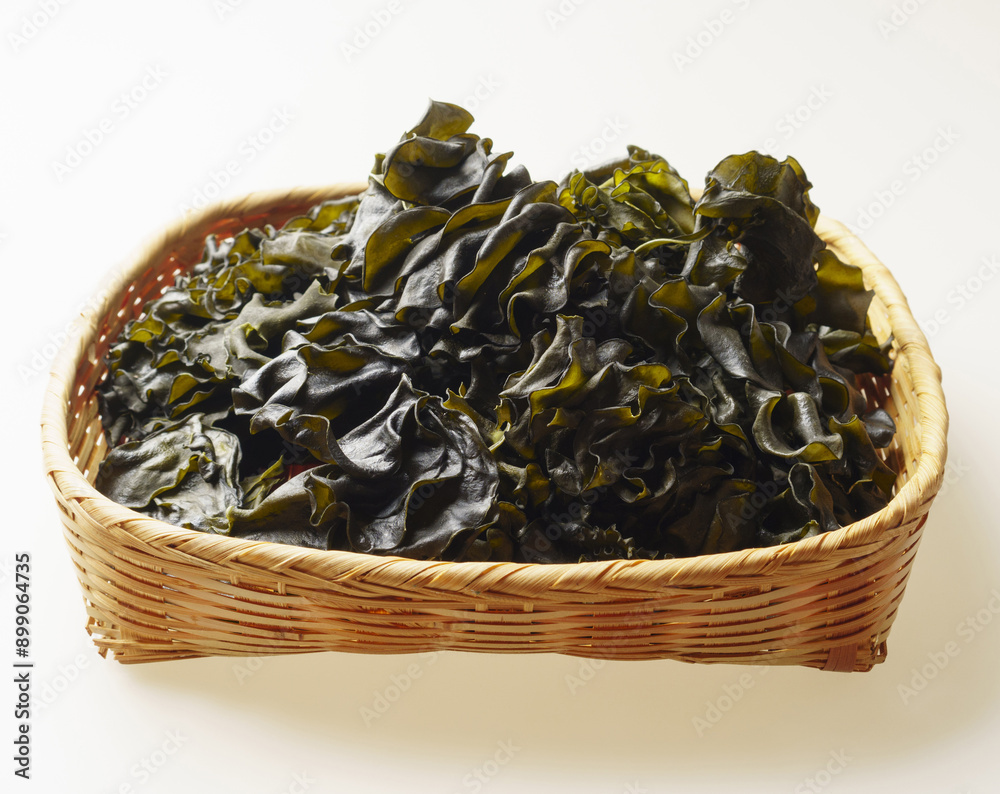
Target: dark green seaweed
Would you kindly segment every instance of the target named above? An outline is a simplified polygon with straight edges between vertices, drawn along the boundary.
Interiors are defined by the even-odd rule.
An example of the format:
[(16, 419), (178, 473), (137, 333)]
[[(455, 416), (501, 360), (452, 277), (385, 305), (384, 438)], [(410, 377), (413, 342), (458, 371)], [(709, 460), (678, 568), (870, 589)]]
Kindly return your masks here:
[(886, 374), (892, 362), (866, 322), (870, 300), (859, 269), (839, 260), (812, 229), (819, 215), (800, 164), (755, 153), (727, 157), (709, 173), (699, 201), (666, 160), (634, 146), (617, 162), (555, 182), (535, 182), (487, 139), (469, 133), (472, 115), (457, 106), (434, 102), (421, 122), (376, 161), (367, 190), (357, 197), (323, 203), (279, 228), (248, 229), (230, 239), (208, 238), (204, 259), (129, 323), (107, 356), (108, 376), (99, 389), (102, 420), (112, 447), (98, 474), (97, 488), (119, 503), (182, 527), (257, 540), (425, 559), (548, 562), (689, 556), (786, 543), (836, 529), (885, 506), (896, 477), (876, 451), (891, 443), (895, 427), (883, 409), (871, 409), (856, 385), (858, 373)]

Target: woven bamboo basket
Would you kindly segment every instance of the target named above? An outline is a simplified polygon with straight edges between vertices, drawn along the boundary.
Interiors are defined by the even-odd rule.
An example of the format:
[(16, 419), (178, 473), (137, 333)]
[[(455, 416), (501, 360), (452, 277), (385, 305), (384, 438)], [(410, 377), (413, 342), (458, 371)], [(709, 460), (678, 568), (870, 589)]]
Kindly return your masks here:
[(880, 341), (891, 337), (895, 366), (891, 377), (865, 379), (860, 385), (870, 404), (885, 407), (897, 424), (896, 438), (883, 454), (899, 473), (893, 499), (882, 511), (842, 529), (784, 546), (673, 560), (592, 562), (572, 565), (432, 562), (303, 548), (204, 534), (159, 522), (110, 501), (92, 487), (97, 468), (107, 451), (94, 390), (105, 374), (104, 356), (124, 325), (181, 273), (199, 261), (206, 234), (233, 235), (248, 226), (278, 225), (322, 200), (357, 193), (365, 186), (354, 184), (250, 196), (193, 213), (164, 232), (110, 280), (98, 305), (81, 317), (80, 330), (54, 364), (41, 419), (45, 471), (59, 507), (66, 540), (84, 596), (88, 630), (101, 653), (127, 664), (213, 655), (242, 656), (333, 651), (400, 653), (452, 650), (487, 652), (550, 652), (609, 659), (674, 659), (688, 662), (799, 665), (834, 671), (866, 671), (885, 659), (887, 636), (896, 616), (930, 505), (941, 483), (946, 454), (947, 417), (938, 368), (897, 284), (887, 269), (842, 224), (821, 217), (816, 231), (841, 258), (861, 267), (876, 295), (869, 316)]

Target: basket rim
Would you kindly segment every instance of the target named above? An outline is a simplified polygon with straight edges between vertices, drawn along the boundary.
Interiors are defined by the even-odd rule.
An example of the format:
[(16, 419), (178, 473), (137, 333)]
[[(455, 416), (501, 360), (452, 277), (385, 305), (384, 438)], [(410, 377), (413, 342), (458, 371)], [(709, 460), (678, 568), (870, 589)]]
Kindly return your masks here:
[(93, 487), (69, 454), (69, 403), (77, 373), (105, 315), (119, 305), (128, 286), (179, 242), (211, 223), (275, 209), (280, 205), (306, 206), (363, 192), (366, 183), (337, 183), (332, 185), (256, 192), (191, 211), (148, 240), (125, 264), (110, 271), (83, 313), (78, 333), (65, 343), (51, 366), (41, 417), (44, 470), (57, 499), (73, 499), (105, 529), (112, 525), (136, 540), (209, 565), (223, 560), (248, 564), (266, 573), (291, 569), (330, 579), (348, 575), (354, 580), (389, 581), (399, 587), (427, 586), (446, 591), (481, 590), (484, 572), (491, 580), (517, 580), (524, 591), (546, 588), (586, 591), (597, 585), (633, 588), (712, 583), (775, 572), (785, 563), (824, 561), (839, 550), (857, 549), (880, 542), (931, 502), (942, 482), (947, 451), (948, 416), (941, 384), (941, 372), (895, 278), (867, 247), (842, 224), (821, 214), (815, 231), (840, 258), (863, 269), (866, 284), (877, 294), (888, 312), (890, 330), (900, 347), (896, 367), (906, 363), (917, 396), (920, 415), (920, 449), (916, 469), (885, 508), (845, 527), (789, 544), (690, 557), (648, 560), (615, 560), (556, 564), (548, 563), (431, 561), (336, 550), (323, 550), (209, 534), (164, 523), (113, 502)]

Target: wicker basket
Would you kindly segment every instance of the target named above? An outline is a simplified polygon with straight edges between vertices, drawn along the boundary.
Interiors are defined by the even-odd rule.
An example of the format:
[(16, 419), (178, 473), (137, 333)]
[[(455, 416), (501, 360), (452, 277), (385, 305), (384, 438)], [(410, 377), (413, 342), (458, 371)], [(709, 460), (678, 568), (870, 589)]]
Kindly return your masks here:
[(45, 470), (60, 509), (64, 532), (83, 592), (90, 633), (101, 652), (127, 663), (216, 655), (236, 656), (334, 651), (397, 653), (446, 649), (485, 652), (556, 652), (578, 656), (624, 659), (670, 658), (690, 662), (801, 665), (835, 671), (865, 671), (885, 659), (887, 635), (896, 615), (930, 504), (940, 485), (946, 454), (947, 416), (937, 366), (899, 288), (887, 269), (841, 224), (821, 217), (816, 230), (840, 257), (861, 267), (876, 296), (869, 316), (880, 341), (892, 336), (896, 362), (891, 378), (869, 378), (861, 384), (870, 405), (883, 405), (899, 428), (885, 456), (899, 472), (894, 499), (881, 511), (846, 528), (784, 546), (673, 560), (595, 562), (570, 565), (429, 562), (303, 548), (203, 534), (158, 522), (108, 500), (91, 485), (107, 448), (98, 415), (95, 388), (104, 374), (103, 356), (126, 322), (199, 259), (206, 234), (232, 235), (247, 226), (281, 223), (321, 200), (357, 193), (363, 186), (341, 185), (248, 197), (192, 214), (165, 232), (111, 280), (101, 306), (83, 316), (82, 330), (56, 360), (44, 405), (42, 425)]

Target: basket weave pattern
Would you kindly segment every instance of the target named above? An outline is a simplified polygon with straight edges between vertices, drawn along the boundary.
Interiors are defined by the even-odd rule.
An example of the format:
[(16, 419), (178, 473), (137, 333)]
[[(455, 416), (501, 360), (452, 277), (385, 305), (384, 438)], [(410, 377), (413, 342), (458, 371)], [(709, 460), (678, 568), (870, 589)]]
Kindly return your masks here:
[(899, 473), (894, 498), (885, 509), (849, 527), (785, 546), (675, 560), (594, 562), (572, 565), (431, 562), (302, 548), (204, 534), (158, 522), (108, 500), (91, 485), (107, 449), (94, 390), (105, 373), (103, 358), (125, 324), (172, 283), (177, 274), (198, 263), (206, 234), (233, 235), (248, 226), (278, 225), (320, 201), (358, 192), (363, 184), (254, 195), (192, 214), (162, 234), (109, 283), (102, 306), (83, 316), (82, 330), (55, 362), (42, 416), (45, 471), (60, 509), (64, 533), (82, 589), (88, 617), (87, 628), (101, 652), (127, 663), (216, 655), (242, 656), (331, 650), (376, 653), (418, 652), (444, 649), (493, 652), (555, 652), (586, 657), (796, 665), (839, 671), (865, 671), (885, 659), (887, 635), (896, 615), (928, 511), (941, 482), (946, 453), (947, 416), (937, 366), (899, 288), (887, 269), (841, 224), (821, 217), (816, 231), (841, 258), (864, 269), (866, 283), (877, 293), (869, 315), (877, 338), (892, 338), (896, 363), (891, 377), (865, 379), (861, 387), (871, 406), (883, 406), (897, 423), (897, 435), (884, 455)]

